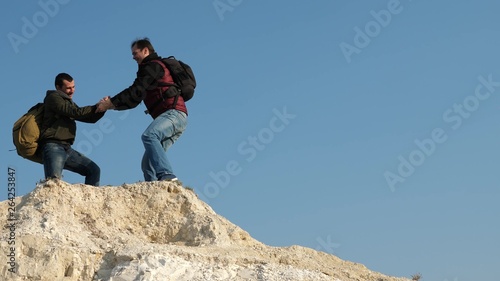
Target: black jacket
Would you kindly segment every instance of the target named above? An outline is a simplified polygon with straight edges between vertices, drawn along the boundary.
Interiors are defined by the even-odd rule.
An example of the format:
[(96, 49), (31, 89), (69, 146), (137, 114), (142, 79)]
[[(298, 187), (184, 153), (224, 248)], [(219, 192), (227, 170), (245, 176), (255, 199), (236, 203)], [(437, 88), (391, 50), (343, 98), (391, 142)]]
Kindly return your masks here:
[(44, 100), (45, 108), (42, 129), (41, 143), (54, 142), (73, 145), (76, 134), (76, 124), (75, 120), (88, 123), (94, 123), (104, 116), (104, 112), (100, 113), (95, 113), (96, 109), (96, 105), (82, 107), (78, 107), (68, 95), (60, 91), (48, 91)]
[[(144, 100), (148, 94), (153, 94), (157, 92), (159, 87), (158, 81), (164, 77), (165, 73), (164, 68), (158, 63), (154, 62), (162, 59), (155, 53), (153, 53), (143, 59), (142, 63), (138, 67), (137, 76), (132, 85), (130, 86), (111, 98), (111, 101), (115, 107), (116, 110), (124, 110), (134, 108)], [(174, 108), (183, 112), (188, 113), (183, 99), (179, 96), (175, 107), (171, 107), (174, 103), (175, 97), (165, 99), (165, 108)], [(151, 112), (151, 107), (147, 109)]]

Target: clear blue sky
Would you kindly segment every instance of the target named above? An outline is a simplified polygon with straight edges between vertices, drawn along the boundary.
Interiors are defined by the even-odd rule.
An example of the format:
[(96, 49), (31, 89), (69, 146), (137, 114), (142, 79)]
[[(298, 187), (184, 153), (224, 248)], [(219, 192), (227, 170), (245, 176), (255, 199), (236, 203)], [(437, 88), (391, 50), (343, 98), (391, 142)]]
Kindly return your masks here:
[[(249, 232), (256, 239), (273, 246), (301, 245), (329, 252), (386, 274), (407, 277), (418, 272), (428, 281), (497, 280), (500, 273), (500, 227), (498, 223), (500, 191), (500, 30), (499, 3), (495, 1), (425, 1), (421, 0), (347, 1), (248, 1), (244, 0), (194, 1), (94, 1), (42, 0), (4, 3), (1, 13), (2, 109), (2, 166), (0, 199), (7, 199), (7, 167), (15, 167), (17, 176), (17, 195), (27, 194), (44, 175), (42, 166), (20, 158), (12, 149), (11, 128), (15, 120), (53, 88), (54, 76), (60, 72), (69, 72), (75, 79), (77, 90), (73, 99), (81, 106), (95, 103), (104, 96), (113, 95), (132, 84), (137, 67), (131, 56), (129, 43), (138, 37), (148, 36), (161, 56), (174, 55), (190, 64), (195, 71), (199, 85), (189, 107), (189, 124), (186, 132), (168, 153), (177, 175), (217, 212)], [(79, 124), (74, 148), (83, 152), (101, 166), (103, 186), (142, 181), (140, 162), (143, 151), (140, 135), (151, 120), (142, 106), (125, 112), (109, 111), (97, 125)], [(81, 176), (65, 171), (64, 180), (73, 183), (84, 182)]]

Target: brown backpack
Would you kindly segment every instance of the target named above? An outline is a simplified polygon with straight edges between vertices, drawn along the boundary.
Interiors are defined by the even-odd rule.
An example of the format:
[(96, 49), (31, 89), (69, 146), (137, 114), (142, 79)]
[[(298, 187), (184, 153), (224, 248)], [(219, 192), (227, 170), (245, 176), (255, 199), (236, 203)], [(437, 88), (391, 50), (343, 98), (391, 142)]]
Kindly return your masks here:
[(41, 134), (44, 111), (44, 103), (39, 103), (28, 110), (28, 112), (21, 117), (14, 123), (13, 130), (13, 141), (17, 151), (18, 155), (22, 156), (22, 157), (37, 163), (43, 163), (41, 155), (36, 153), (38, 146), (38, 141)]

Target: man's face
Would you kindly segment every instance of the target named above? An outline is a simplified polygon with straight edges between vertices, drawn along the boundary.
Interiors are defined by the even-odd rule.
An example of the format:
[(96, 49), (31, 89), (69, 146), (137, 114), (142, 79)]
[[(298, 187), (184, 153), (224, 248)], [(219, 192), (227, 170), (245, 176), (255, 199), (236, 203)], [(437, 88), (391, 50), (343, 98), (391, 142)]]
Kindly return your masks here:
[(132, 48), (132, 52), (133, 58), (138, 64), (142, 63), (143, 59), (149, 55), (149, 49), (147, 48), (140, 49), (136, 47), (136, 45), (135, 44)]
[(56, 89), (65, 93), (66, 93), (71, 99), (75, 91), (75, 84), (74, 80), (70, 82), (66, 80), (63, 80), (63, 82), (62, 86), (57, 86)]

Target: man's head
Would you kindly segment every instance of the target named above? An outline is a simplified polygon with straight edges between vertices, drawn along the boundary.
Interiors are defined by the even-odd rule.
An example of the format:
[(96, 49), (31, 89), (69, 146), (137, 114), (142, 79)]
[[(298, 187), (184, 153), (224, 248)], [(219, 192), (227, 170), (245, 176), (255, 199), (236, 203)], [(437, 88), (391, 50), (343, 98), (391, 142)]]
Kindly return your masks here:
[(131, 47), (133, 58), (138, 64), (142, 63), (143, 59), (151, 54), (155, 52), (154, 48), (148, 38), (142, 38), (144, 39), (139, 39), (132, 42)]
[(65, 93), (66, 93), (71, 99), (75, 91), (75, 85), (74, 80), (69, 74), (65, 73), (60, 73), (56, 76), (55, 81), (55, 85), (56, 89)]

